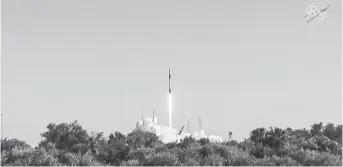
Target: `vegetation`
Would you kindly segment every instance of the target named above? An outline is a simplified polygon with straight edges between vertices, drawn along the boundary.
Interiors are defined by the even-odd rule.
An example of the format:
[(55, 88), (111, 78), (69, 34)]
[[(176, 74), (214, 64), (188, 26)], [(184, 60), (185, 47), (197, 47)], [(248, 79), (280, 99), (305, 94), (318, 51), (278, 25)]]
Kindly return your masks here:
[(179, 143), (174, 142), (165, 144), (153, 133), (136, 130), (126, 135), (116, 131), (105, 138), (102, 133), (95, 132), (89, 133), (84, 129), (76, 121), (71, 123), (53, 124), (48, 124), (46, 132), (41, 133), (42, 140), (35, 149), (24, 142), (17, 139), (1, 139), (1, 165), (22, 166), (28, 165), (33, 166), (69, 166), (73, 165), (82, 166), (99, 166), (103, 165), (122, 166), (222, 166), (240, 166), (244, 165), (257, 166), (342, 166), (342, 125), (335, 125), (330, 123), (325, 126), (321, 123), (313, 124), (310, 130), (302, 129), (282, 129), (274, 127), (269, 129), (261, 128), (257, 128), (251, 132), (249, 138), (241, 142), (231, 140), (232, 133), (227, 141), (220, 143), (213, 143), (206, 139), (197, 140), (191, 137), (187, 137)]

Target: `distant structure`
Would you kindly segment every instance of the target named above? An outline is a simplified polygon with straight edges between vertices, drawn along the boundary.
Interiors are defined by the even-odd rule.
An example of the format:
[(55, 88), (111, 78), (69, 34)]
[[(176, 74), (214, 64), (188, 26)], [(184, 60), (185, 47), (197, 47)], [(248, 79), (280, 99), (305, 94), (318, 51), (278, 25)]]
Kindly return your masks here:
[(182, 132), (184, 128), (184, 126), (182, 126), (182, 127), (177, 135), (181, 135)]
[(144, 126), (144, 116), (143, 109), (142, 107), (141, 115), (141, 119), (143, 123)]
[(201, 137), (200, 134), (202, 130), (202, 118), (201, 117), (197, 117), (199, 118), (198, 123), (198, 139), (202, 138)]
[(154, 119), (155, 121), (154, 111), (154, 107), (153, 109), (153, 119), (152, 117), (153, 121), (152, 119), (153, 123), (155, 123)]
[(190, 118), (189, 113), (188, 111), (187, 124), (187, 132), (190, 133)]
[(154, 111), (155, 113), (154, 109), (155, 108), (152, 109), (153, 115), (152, 119), (153, 127), (154, 127), (152, 131), (154, 133), (156, 133), (155, 128), (156, 124), (155, 119), (155, 115)]

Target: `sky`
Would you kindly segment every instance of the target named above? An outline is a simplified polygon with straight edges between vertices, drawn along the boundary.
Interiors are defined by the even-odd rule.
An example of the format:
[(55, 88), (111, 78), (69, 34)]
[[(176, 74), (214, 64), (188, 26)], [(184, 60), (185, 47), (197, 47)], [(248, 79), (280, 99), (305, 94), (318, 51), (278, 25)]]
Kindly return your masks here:
[(197, 131), (197, 118), (202, 116), (202, 126), (206, 133), (218, 135), (227, 140), (229, 130), (233, 132), (232, 139), (241, 140), (249, 137), (249, 132), (257, 127), (306, 128), (320, 121), (327, 123), (342, 124), (342, 31), (342, 2), (338, 0), (317, 1), (332, 5), (326, 13), (323, 20), (314, 20), (307, 25), (304, 17), (307, 7), (315, 1), (307, 0), (231, 0), (203, 1), (205, 0), (171, 1), (148, 0), (144, 1), (80, 0), (2, 0), (2, 90), (3, 136), (24, 140), (35, 146), (41, 139), (40, 134), (46, 130), (46, 126), (50, 123), (70, 122), (76, 120), (90, 132), (95, 131), (109, 133), (115, 130), (126, 132), (135, 127), (136, 123), (141, 117), (141, 111), (143, 107), (145, 117), (152, 116), (152, 107), (161, 124), (168, 125), (168, 68), (172, 70), (173, 116), (173, 127), (179, 129), (186, 124), (188, 111), (191, 118), (191, 131)]

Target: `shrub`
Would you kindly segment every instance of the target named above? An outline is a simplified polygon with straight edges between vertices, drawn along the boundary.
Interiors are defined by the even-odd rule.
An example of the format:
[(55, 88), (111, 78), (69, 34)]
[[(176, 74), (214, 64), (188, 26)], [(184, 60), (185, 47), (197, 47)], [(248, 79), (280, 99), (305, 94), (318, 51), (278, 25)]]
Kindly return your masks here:
[(273, 156), (270, 158), (272, 162), (275, 162), (273, 163), (277, 166), (294, 166), (298, 165), (297, 161), (296, 161), (290, 157), (287, 156), (283, 157), (278, 157), (274, 155), (275, 156)]
[(77, 166), (79, 162), (79, 158), (77, 154), (68, 152), (64, 153), (62, 153), (59, 155), (59, 159), (60, 163), (64, 164), (62, 165), (73, 166)]
[(192, 145), (196, 143), (196, 139), (191, 136), (187, 137), (186, 137), (180, 141), (179, 146), (183, 149), (187, 149), (192, 146)]
[(199, 150), (199, 155), (204, 158), (207, 157), (213, 153), (213, 150), (211, 145), (207, 144), (200, 149)]
[(184, 164), (186, 166), (199, 166), (200, 165), (197, 161), (192, 158), (188, 158)]
[(224, 164), (224, 160), (220, 155), (216, 154), (212, 154), (205, 158), (206, 160), (206, 165), (209, 166), (223, 166)]
[(341, 166), (342, 164), (341, 156), (337, 155), (333, 155), (327, 152), (323, 153), (315, 151), (301, 149), (292, 153), (291, 156), (294, 159), (299, 163), (302, 165), (307, 166), (316, 166), (320, 165), (331, 166)]
[(238, 165), (249, 165), (253, 163), (251, 163), (254, 159), (255, 158), (248, 153), (250, 152), (244, 151), (244, 150), (234, 146), (217, 145), (213, 145), (213, 154), (217, 154), (219, 156), (223, 158), (223, 163), (225, 166)]
[[(165, 152), (169, 149), (168, 148), (166, 145), (160, 144), (156, 146), (155, 147), (155, 153), (164, 152)], [(174, 148), (173, 146), (172, 148)]]
[(208, 138), (201, 138), (198, 142), (199, 144), (203, 146), (211, 142), (210, 141)]
[(255, 159), (253, 163), (251, 164), (254, 166), (295, 166), (299, 164), (296, 161), (289, 157), (283, 157), (281, 158), (274, 155), (275, 156), (269, 157), (267, 157), (259, 159)]
[(101, 164), (95, 160), (93, 154), (92, 156), (89, 152), (83, 155), (80, 155), (80, 153), (78, 157), (80, 157), (78, 164), (78, 166), (100, 166)]
[(174, 150), (172, 151), (175, 155), (176, 156), (177, 156), (180, 163), (186, 163), (189, 159), (193, 159), (193, 160), (197, 158), (198, 156), (198, 150), (197, 150), (193, 148), (187, 149), (188, 150), (183, 150), (180, 148), (174, 148)]
[(264, 157), (266, 158), (258, 158), (253, 161), (251, 165), (254, 166), (276, 166), (274, 162), (271, 161), (269, 157)]
[(4, 138), (6, 139), (1, 139), (1, 152), (5, 151), (9, 151), (14, 149), (23, 150), (21, 149), (31, 148), (31, 146), (24, 141), (19, 140), (15, 139), (10, 139)]
[(25, 166), (29, 165), (32, 159), (34, 151), (36, 150), (28, 148), (24, 149), (21, 149), (15, 148), (9, 151), (3, 151), (1, 155), (2, 157), (1, 161), (1, 165), (12, 165), (21, 166)]
[(224, 144), (224, 145), (229, 146), (237, 146), (238, 148), (239, 144), (238, 142), (234, 140), (229, 140), (231, 141), (226, 141)]
[(129, 158), (132, 159), (136, 159), (141, 161), (145, 161), (144, 160), (146, 156), (146, 152), (148, 152), (144, 149), (139, 149), (137, 150), (132, 150), (129, 155)]
[(253, 162), (255, 158), (248, 153), (248, 152), (243, 151), (239, 150), (241, 151), (233, 152), (231, 159), (229, 161), (233, 162), (232, 163), (232, 165), (237, 166), (247, 166), (251, 164), (253, 163), (251, 162)]
[(57, 166), (62, 165), (58, 162), (58, 158), (53, 155), (52, 155), (48, 153), (42, 148), (35, 150), (33, 153), (32, 159), (30, 163), (27, 165), (32, 166)]
[(312, 166), (318, 165), (321, 166), (342, 166), (342, 158), (341, 156), (333, 155), (327, 152), (323, 153), (319, 153), (315, 154), (315, 155), (314, 159), (310, 159), (307, 163)]
[(156, 134), (149, 132), (147, 132), (139, 130), (135, 130), (133, 131), (127, 135), (127, 143), (128, 143), (130, 148), (132, 148), (136, 149), (142, 147), (148, 147), (153, 148), (153, 147), (162, 143), (158, 136), (156, 136)]
[(177, 166), (179, 164), (178, 160), (176, 156), (172, 154), (167, 152), (162, 152), (164, 153), (160, 153), (153, 155), (151, 155), (147, 156), (144, 162), (144, 165), (147, 166)]
[(131, 159), (127, 161), (123, 161), (121, 165), (122, 166), (141, 166), (140, 163), (141, 165), (140, 160), (135, 159)]

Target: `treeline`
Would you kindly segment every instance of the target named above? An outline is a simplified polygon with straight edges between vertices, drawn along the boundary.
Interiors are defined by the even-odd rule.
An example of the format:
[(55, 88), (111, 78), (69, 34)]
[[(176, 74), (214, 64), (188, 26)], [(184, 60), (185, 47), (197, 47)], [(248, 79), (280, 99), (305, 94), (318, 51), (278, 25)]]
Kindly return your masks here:
[(192, 137), (188, 137), (178, 142), (163, 144), (159, 138), (153, 133), (136, 130), (126, 135), (119, 132), (115, 132), (106, 137), (101, 133), (95, 132), (89, 133), (76, 121), (71, 123), (53, 124), (48, 124), (46, 132), (41, 133), (42, 140), (35, 149), (23, 141), (16, 139), (1, 139), (1, 165), (28, 166), (59, 166), (63, 165), (92, 166), (106, 165), (117, 166), (166, 166), (202, 166), (206, 165), (213, 166), (238, 166), (242, 165), (257, 166), (313, 166), (317, 165), (324, 166), (342, 166), (342, 125), (335, 125), (330, 123), (324, 126), (321, 122), (311, 126), (310, 130), (304, 129), (282, 129), (274, 127), (269, 129), (261, 128), (257, 128), (251, 132), (249, 138), (241, 142), (229, 139), (221, 143), (213, 143), (204, 138), (197, 140)]

